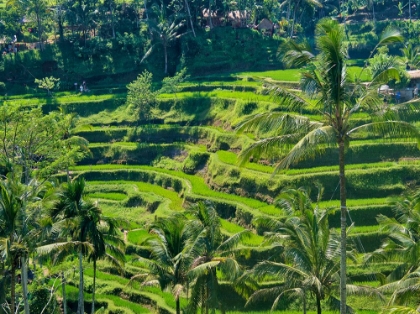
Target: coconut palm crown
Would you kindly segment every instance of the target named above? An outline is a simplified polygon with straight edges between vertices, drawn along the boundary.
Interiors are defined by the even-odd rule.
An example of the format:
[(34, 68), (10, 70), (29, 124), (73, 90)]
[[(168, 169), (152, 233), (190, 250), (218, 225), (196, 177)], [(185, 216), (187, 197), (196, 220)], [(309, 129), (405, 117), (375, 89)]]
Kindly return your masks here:
[[(391, 107), (384, 103), (377, 91), (379, 86), (391, 80), (399, 78), (399, 70), (392, 66), (385, 66), (379, 71), (372, 72), (372, 81), (366, 85), (350, 81), (346, 68), (347, 52), (343, 41), (345, 36), (342, 28), (335, 20), (323, 20), (316, 27), (316, 47), (318, 54), (313, 53), (307, 45), (290, 41), (284, 45), (284, 62), (289, 65), (302, 67), (301, 78), (301, 88), (304, 93), (315, 99), (315, 104), (299, 94), (277, 87), (272, 88), (279, 101), (280, 107), (287, 110), (268, 112), (255, 115), (247, 119), (238, 126), (238, 132), (270, 131), (270, 137), (257, 141), (242, 151), (240, 155), (240, 160), (242, 164), (248, 161), (251, 156), (258, 157), (263, 153), (279, 152), (281, 156), (275, 171), (286, 168), (300, 161), (320, 155), (328, 148), (338, 147), (339, 163), (341, 226), (340, 297), (340, 314), (346, 314), (346, 238), (347, 219), (345, 164), (345, 151), (353, 137), (368, 134), (384, 138), (415, 139), (419, 141), (420, 135), (417, 129), (411, 124), (401, 120), (400, 110), (410, 107), (402, 105)], [(387, 29), (382, 35), (378, 46), (402, 41), (402, 37), (398, 31)], [(356, 125), (351, 117), (361, 110), (371, 115), (371, 122), (361, 125)], [(323, 118), (316, 121), (296, 113), (305, 108), (315, 108)]]

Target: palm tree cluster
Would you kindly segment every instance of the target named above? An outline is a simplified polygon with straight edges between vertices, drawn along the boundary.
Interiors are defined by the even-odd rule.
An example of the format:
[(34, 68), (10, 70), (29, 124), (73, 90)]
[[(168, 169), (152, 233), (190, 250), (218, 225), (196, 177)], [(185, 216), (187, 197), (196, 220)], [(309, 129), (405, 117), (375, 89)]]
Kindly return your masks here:
[[(371, 72), (372, 78), (370, 84), (360, 84), (359, 79), (351, 81), (346, 68), (347, 52), (344, 42), (344, 30), (337, 21), (325, 19), (319, 23), (316, 30), (316, 47), (319, 54), (315, 53), (307, 43), (298, 43), (291, 41), (284, 45), (284, 60), (287, 65), (302, 67), (301, 82), (302, 91), (316, 101), (315, 106), (322, 118), (318, 120), (313, 120), (300, 114), (303, 108), (310, 108), (314, 106), (309, 100), (296, 93), (274, 86), (272, 90), (279, 100), (280, 105), (286, 107), (286, 111), (273, 111), (251, 116), (237, 127), (240, 132), (258, 132), (272, 136), (257, 141), (242, 151), (241, 156), (242, 163), (247, 162), (251, 156), (259, 157), (264, 153), (280, 153), (276, 171), (286, 168), (303, 160), (319, 156), (329, 148), (338, 148), (341, 224), (340, 307), (340, 313), (345, 314), (347, 310), (346, 300), (347, 222), (347, 201), (345, 167), (345, 151), (355, 137), (362, 137), (368, 134), (389, 139), (411, 138), (419, 141), (420, 134), (415, 126), (402, 120), (401, 112), (410, 114), (410, 104), (391, 107), (384, 103), (377, 91), (379, 86), (393, 79), (399, 80), (399, 72), (394, 65), (386, 62)], [(386, 29), (375, 49), (379, 46), (402, 41), (401, 33), (392, 29)], [(371, 115), (371, 122), (358, 126), (353, 120), (354, 114), (362, 110)]]
[[(247, 230), (231, 235), (223, 235), (220, 226), (220, 219), (211, 203), (199, 203), (193, 206), (184, 214), (175, 214), (169, 217), (159, 218), (148, 227), (152, 237), (146, 240), (146, 246), (150, 251), (150, 258), (141, 258), (148, 267), (150, 273), (136, 275), (131, 280), (141, 280), (144, 285), (158, 285), (162, 290), (171, 289), (176, 301), (176, 312), (181, 314), (180, 297), (185, 296), (189, 302), (184, 308), (185, 313), (196, 313), (199, 309), (203, 313), (213, 312), (218, 309), (223, 313), (226, 309), (220, 293), (220, 281), (231, 284), (238, 292), (248, 299), (247, 306), (259, 300), (273, 300), (272, 310), (277, 309), (280, 302), (290, 296), (300, 296), (305, 314), (307, 307), (307, 297), (313, 296), (318, 314), (322, 312), (321, 301), (327, 299), (332, 306), (339, 304), (338, 297), (340, 293), (340, 235), (329, 227), (328, 219), (330, 211), (321, 209), (313, 205), (307, 189), (288, 189), (277, 199), (286, 214), (278, 219), (262, 217), (256, 219), (255, 224), (264, 229), (266, 241), (280, 252), (274, 259), (260, 262), (250, 269), (246, 269), (237, 262), (235, 249), (243, 238), (251, 232)], [(374, 289), (362, 286), (348, 285), (349, 291), (353, 294), (382, 297), (380, 293)], [(346, 256), (356, 262), (354, 252), (350, 250)], [(271, 286), (266, 286), (263, 282), (272, 282)]]
[(142, 260), (148, 265), (149, 273), (136, 275), (132, 279), (140, 279), (144, 285), (159, 285), (162, 290), (170, 287), (176, 301), (176, 312), (181, 314), (180, 295), (187, 295), (189, 302), (185, 310), (189, 313), (195, 313), (200, 308), (206, 313), (213, 312), (217, 309), (224, 311), (223, 304), (220, 300), (219, 277), (222, 276), (223, 280), (233, 281), (240, 276), (242, 269), (235, 259), (234, 249), (249, 231), (245, 230), (230, 236), (222, 235), (220, 218), (212, 204), (201, 202), (191, 207), (185, 214), (178, 213), (166, 218), (159, 218), (149, 226), (149, 231), (153, 236), (145, 242), (150, 251), (150, 258)]
[[(383, 285), (379, 288), (382, 292), (391, 294), (388, 306), (391, 312), (407, 313), (419, 311), (420, 305), (414, 296), (418, 294), (420, 287), (420, 252), (419, 248), (420, 244), (420, 191), (416, 190), (410, 192), (401, 199), (393, 200), (391, 203), (395, 214), (393, 218), (379, 215), (377, 219), (382, 231), (388, 235), (380, 248), (369, 254), (365, 258), (365, 263), (389, 261), (391, 260), (399, 264), (387, 277), (381, 277)], [(416, 303), (418, 307), (414, 310), (406, 305)]]
[[(28, 291), (24, 288), (27, 274), (26, 263), (29, 256), (35, 259), (57, 263), (64, 260), (67, 256), (77, 254), (79, 261), (79, 293), (77, 313), (85, 313), (84, 308), (83, 289), (84, 285), (83, 276), (83, 257), (93, 262), (94, 275), (92, 305), (91, 312), (95, 312), (95, 284), (97, 263), (98, 259), (105, 259), (121, 269), (125, 258), (124, 242), (121, 238), (118, 228), (120, 221), (104, 216), (97, 205), (85, 197), (85, 182), (83, 178), (78, 178), (55, 189), (46, 190), (35, 184), (27, 185), (20, 183), (19, 178), (10, 173), (0, 181), (0, 247), (3, 277), (2, 281), (10, 288), (10, 298), (6, 305), (10, 313), (18, 313), (20, 304), (16, 296), (16, 272), (20, 264), (21, 270), (23, 302), (27, 302)], [(29, 302), (24, 305), (25, 313), (29, 313)], [(63, 308), (66, 314), (66, 303)]]

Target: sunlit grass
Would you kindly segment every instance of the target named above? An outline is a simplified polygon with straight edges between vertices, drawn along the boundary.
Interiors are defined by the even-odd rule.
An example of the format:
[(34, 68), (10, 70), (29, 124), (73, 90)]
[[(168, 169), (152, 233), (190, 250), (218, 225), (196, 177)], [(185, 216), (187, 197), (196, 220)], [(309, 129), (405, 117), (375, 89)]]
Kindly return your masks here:
[[(409, 164), (420, 164), (420, 160), (403, 160), (399, 161), (391, 161), (371, 163), (346, 164), (346, 170), (370, 169), (379, 168), (387, 168), (396, 167)], [(285, 170), (281, 170), (278, 174), (291, 175), (299, 175), (312, 173), (331, 172), (338, 172), (339, 168), (338, 165), (333, 165), (329, 166), (326, 166), (296, 169), (292, 168)], [(220, 162), (239, 167), (238, 158), (236, 154), (232, 152), (226, 151), (217, 151), (216, 155)], [(264, 165), (257, 163), (246, 163), (243, 167), (247, 169), (264, 173), (273, 173), (275, 170), (275, 166), (270, 166)]]
[[(389, 202), (389, 198), (371, 198), (367, 199), (347, 199), (347, 206), (350, 207), (355, 207), (371, 205), (381, 205), (388, 204)], [(337, 208), (341, 205), (339, 200), (331, 200), (329, 201), (323, 201), (319, 202), (319, 206), (323, 208)]]
[[(231, 194), (223, 193), (216, 191), (210, 189), (205, 183), (203, 178), (197, 176), (185, 174), (184, 172), (150, 167), (151, 166), (129, 165), (119, 165), (107, 164), (105, 165), (83, 166), (78, 166), (72, 167), (72, 170), (79, 171), (102, 170), (110, 170), (133, 169), (152, 171), (163, 173), (179, 178), (188, 180), (191, 184), (192, 192), (199, 195), (211, 197), (218, 199), (225, 199), (244, 204), (252, 208), (259, 208), (267, 206), (267, 203), (250, 198), (247, 198)], [(171, 192), (162, 188), (166, 193)], [(154, 186), (153, 184), (148, 186)]]
[(115, 193), (89, 193), (88, 196), (89, 198), (96, 199), (96, 198), (100, 199), (104, 199), (117, 201), (121, 201), (127, 198), (127, 195), (122, 193), (117, 193), (113, 192)]
[(146, 239), (151, 237), (153, 236), (144, 229), (139, 229), (137, 230), (129, 231), (127, 237), (129, 242), (130, 242), (137, 245), (141, 245)]
[[(220, 219), (222, 228), (230, 235), (228, 236), (232, 236), (232, 235), (242, 231), (246, 229), (242, 227), (229, 221), (222, 219)], [(242, 240), (242, 244), (246, 245), (247, 246), (257, 246), (261, 245), (265, 238), (254, 233), (250, 232), (249, 235)]]

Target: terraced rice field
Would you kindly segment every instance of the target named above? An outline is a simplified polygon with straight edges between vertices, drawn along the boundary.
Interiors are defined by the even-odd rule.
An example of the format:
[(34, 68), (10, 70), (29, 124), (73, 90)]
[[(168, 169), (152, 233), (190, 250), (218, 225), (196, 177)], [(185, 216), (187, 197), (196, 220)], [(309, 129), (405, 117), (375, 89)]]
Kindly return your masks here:
[[(253, 234), (241, 244), (240, 249), (248, 266), (259, 261), (258, 257), (271, 249), (254, 227), (253, 219), (259, 216), (279, 217), (285, 213), (272, 202), (283, 188), (309, 185), (318, 180), (325, 188), (323, 198), (318, 207), (338, 209), (339, 205), (337, 153), (332, 150), (316, 160), (311, 160), (288, 170), (273, 175), (276, 159), (266, 157), (259, 163), (253, 162), (239, 168), (236, 157), (241, 148), (253, 141), (253, 135), (237, 135), (234, 130), (235, 125), (249, 114), (277, 108), (276, 99), (264, 93), (263, 82), (279, 80), (285, 81), (285, 77), (292, 78), (289, 83), (297, 83), (294, 74), (279, 71), (251, 73), (238, 73), (232, 81), (202, 78), (185, 83), (180, 93), (160, 95), (159, 103), (153, 110), (154, 118), (148, 125), (137, 125), (124, 103), (125, 91), (107, 95), (93, 89), (92, 94), (82, 95), (58, 92), (53, 102), (48, 105), (42, 100), (35, 101), (29, 94), (22, 98), (12, 96), (8, 102), (35, 104), (44, 104), (45, 112), (62, 106), (68, 112), (80, 114), (80, 123), (92, 127), (76, 130), (77, 134), (89, 140), (91, 154), (71, 170), (73, 177), (84, 176), (88, 183), (88, 195), (98, 203), (106, 215), (125, 218), (126, 222), (127, 260), (125, 276), (109, 273), (109, 265), (102, 262), (99, 266), (97, 300), (109, 309), (120, 310), (124, 313), (141, 313), (161, 311), (175, 313), (175, 303), (170, 292), (162, 292), (157, 288), (146, 288), (130, 282), (129, 278), (144, 271), (144, 265), (136, 259), (144, 240), (151, 236), (144, 227), (157, 216), (166, 216), (174, 212), (182, 211), (192, 203), (206, 199), (216, 205), (225, 235), (230, 235), (249, 227)], [(418, 180), (420, 172), (420, 153), (414, 143), (401, 142), (391, 143), (368, 137), (357, 140), (348, 152), (348, 165), (347, 170), (350, 217), (355, 226), (349, 236), (362, 255), (379, 247), (384, 236), (376, 223), (375, 217), (379, 214), (392, 215), (389, 199), (401, 193)], [(381, 267), (387, 272), (391, 265), (370, 265), (365, 269), (355, 265), (349, 268), (350, 279), (374, 286), (378, 284), (372, 272)], [(360, 314), (376, 313), (379, 302), (370, 301), (370, 308), (362, 307), (363, 300), (349, 298)], [(187, 159), (194, 153), (206, 154), (205, 161), (186, 171)], [(76, 299), (77, 273), (67, 286), (71, 301)], [(333, 228), (339, 228), (339, 217), (337, 212), (331, 216), (330, 223)], [(85, 264), (88, 281), (92, 274), (91, 265)], [(250, 251), (257, 252), (257, 258), (252, 261)], [(305, 113), (316, 117), (316, 112)], [(86, 301), (91, 298), (86, 290)], [(360, 119), (368, 119), (362, 113)]]

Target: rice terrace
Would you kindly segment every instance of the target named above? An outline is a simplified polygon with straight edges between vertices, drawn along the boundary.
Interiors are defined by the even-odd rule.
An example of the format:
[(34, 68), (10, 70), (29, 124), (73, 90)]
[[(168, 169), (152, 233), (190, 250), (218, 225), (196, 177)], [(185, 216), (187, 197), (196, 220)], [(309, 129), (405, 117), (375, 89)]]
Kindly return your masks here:
[(420, 312), (420, 47), (419, 1), (255, 1), (125, 0), (83, 1), (42, 0), (0, 1), (0, 314), (47, 314), (228, 313), (311, 313), (412, 314)]

